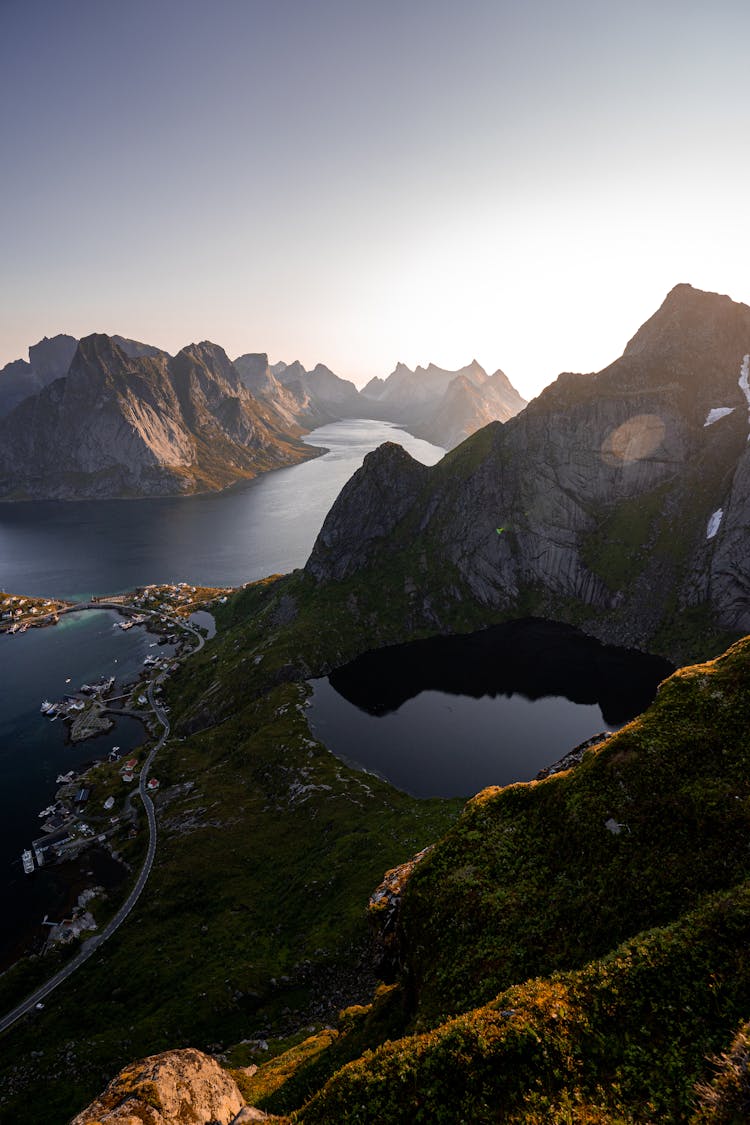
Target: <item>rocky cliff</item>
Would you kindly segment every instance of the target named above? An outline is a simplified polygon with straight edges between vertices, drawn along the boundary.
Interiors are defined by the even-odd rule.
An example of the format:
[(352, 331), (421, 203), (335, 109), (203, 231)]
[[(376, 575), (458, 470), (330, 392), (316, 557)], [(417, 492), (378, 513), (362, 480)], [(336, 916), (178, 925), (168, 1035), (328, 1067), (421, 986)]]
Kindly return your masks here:
[(298, 360), (288, 365), (281, 362), (270, 367), (266, 353), (250, 353), (236, 358), (235, 363), (245, 384), (254, 394), (281, 411), (303, 428), (309, 429), (348, 417), (366, 417), (366, 406), (354, 384), (341, 378), (321, 363), (308, 372)]
[(126, 340), (122, 347), (105, 335), (92, 335), (79, 342), (66, 375), (53, 381), (33, 396), (25, 398), (0, 424), (0, 496), (7, 499), (164, 495), (220, 488), (257, 473), (312, 456), (316, 453), (292, 436), (280, 412), (252, 397), (222, 349), (210, 343), (192, 344), (175, 356)]
[(497, 615), (530, 611), (579, 623), (606, 640), (670, 651), (671, 633), (693, 623), (739, 631), (750, 630), (750, 563), (746, 530), (750, 520), (748, 420), (750, 347), (750, 307), (680, 284), (630, 342), (621, 358), (597, 375), (563, 374), (522, 412), (503, 424), (493, 423), (462, 444), (439, 464), (420, 473), (421, 485), (414, 491), (415, 468), (405, 464), (386, 489), (382, 478), (392, 473), (393, 453), (385, 447), (373, 453), (343, 491), (323, 525), (306, 569), (318, 581), (372, 581), (399, 557), (405, 558), (404, 580), (430, 598), (471, 603)]
[(75, 352), (77, 343), (73, 336), (60, 335), (50, 338), (46, 338), (29, 348), (29, 361), (18, 360), (8, 364), (0, 371), (0, 417), (10, 413), (21, 401), (37, 393), (52, 381), (65, 375)]

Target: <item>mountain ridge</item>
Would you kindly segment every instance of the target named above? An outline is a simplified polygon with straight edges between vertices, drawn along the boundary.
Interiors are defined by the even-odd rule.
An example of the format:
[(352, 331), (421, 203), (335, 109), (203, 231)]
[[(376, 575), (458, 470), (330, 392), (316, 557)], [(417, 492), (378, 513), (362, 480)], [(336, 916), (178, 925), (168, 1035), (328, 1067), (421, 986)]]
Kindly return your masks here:
[[(455, 574), (456, 595), (490, 611), (509, 613), (519, 606), (581, 625), (606, 641), (647, 648), (683, 612), (703, 611), (723, 629), (750, 630), (750, 570), (741, 546), (750, 516), (746, 486), (749, 472), (747, 397), (740, 384), (750, 348), (750, 307), (683, 286), (675, 288), (618, 360), (596, 375), (563, 374), (521, 412), (503, 424), (493, 423), (465, 441), (425, 475), (423, 487), (390, 539), (378, 532), (387, 502), (379, 483), (380, 462), (388, 472), (389, 451), (375, 451), (342, 492), (324, 523), (305, 570), (318, 582), (355, 577), (358, 571), (381, 569), (408, 543), (420, 542), (423, 550), (408, 577), (436, 598), (434, 574)], [(708, 418), (717, 407), (729, 411), (713, 423)], [(719, 519), (715, 533), (707, 534), (713, 516)]]
[(32, 498), (73, 499), (104, 496), (168, 495), (224, 487), (265, 470), (305, 459), (318, 454), (286, 430), (283, 418), (269, 406), (257, 402), (242, 384), (240, 377), (221, 347), (207, 342), (189, 345), (173, 357), (157, 350), (132, 349), (130, 356), (106, 334), (94, 334), (79, 341), (66, 374), (18, 404), (8, 416), (0, 420), (0, 495), (7, 499)]

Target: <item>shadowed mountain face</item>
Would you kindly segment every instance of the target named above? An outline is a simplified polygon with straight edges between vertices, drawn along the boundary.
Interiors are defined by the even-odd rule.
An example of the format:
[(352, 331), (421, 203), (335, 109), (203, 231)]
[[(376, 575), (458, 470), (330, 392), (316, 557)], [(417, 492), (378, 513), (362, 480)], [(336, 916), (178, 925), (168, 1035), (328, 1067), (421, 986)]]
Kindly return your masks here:
[(483, 428), (432, 469), (425, 469), (386, 445), (368, 457), (328, 515), (305, 569), (319, 581), (347, 579), (370, 582), (400, 566), (399, 598), (407, 587), (413, 591), (409, 611), (414, 627), (443, 627), (440, 606), (463, 602), (513, 615), (535, 614), (573, 621), (606, 640), (641, 647), (658, 641), (664, 652), (674, 651), (672, 633), (694, 620), (704, 632), (714, 623), (733, 630), (750, 630), (750, 448), (748, 438), (750, 307), (680, 284), (629, 344), (621, 358), (597, 375), (564, 374), (515, 418)]
[(300, 429), (311, 429), (348, 417), (362, 417), (363, 411), (359, 393), (353, 383), (339, 377), (321, 363), (308, 373), (298, 360), (290, 365), (279, 363), (271, 367), (266, 353), (250, 353), (236, 358), (235, 365), (245, 386), (257, 397), (279, 412), (290, 426)]
[(29, 361), (18, 360), (8, 364), (0, 371), (0, 418), (9, 413), (24, 399), (37, 393), (52, 381), (65, 375), (75, 352), (77, 345), (75, 338), (65, 335), (59, 335), (50, 339), (46, 337), (41, 341), (29, 348)]
[(560, 695), (576, 703), (600, 705), (606, 723), (620, 725), (645, 709), (653, 699), (655, 685), (673, 672), (673, 666), (663, 659), (606, 646), (568, 626), (548, 621), (515, 621), (467, 635), (437, 637), (365, 653), (351, 663), (333, 671), (329, 678), (332, 687), (351, 703), (377, 717), (398, 710), (406, 701), (427, 690), (474, 697), (520, 694), (531, 700)]
[(92, 335), (80, 341), (65, 376), (50, 383), (38, 393), (23, 400), (0, 424), (0, 496), (9, 499), (160, 495), (220, 488), (268, 469), (302, 460), (315, 453), (291, 436), (280, 413), (254, 399), (221, 348), (209, 343), (191, 344), (176, 356), (124, 339), (121, 346), (105, 335)]

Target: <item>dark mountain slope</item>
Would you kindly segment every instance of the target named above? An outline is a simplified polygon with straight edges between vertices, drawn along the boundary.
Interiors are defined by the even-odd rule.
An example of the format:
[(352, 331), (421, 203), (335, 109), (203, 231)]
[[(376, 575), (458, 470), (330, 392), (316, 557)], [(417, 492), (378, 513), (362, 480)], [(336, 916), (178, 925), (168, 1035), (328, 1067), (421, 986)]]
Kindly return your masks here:
[(562, 375), (514, 419), (484, 428), (424, 474), (421, 488), (413, 492), (412, 470), (401, 456), (401, 474), (388, 447), (376, 451), (342, 492), (324, 524), (305, 570), (319, 582), (355, 578), (358, 584), (372, 582), (400, 556), (404, 559), (404, 576), (432, 607), (427, 616), (414, 606), (415, 620), (433, 617), (437, 601), (460, 602), (492, 615), (534, 612), (583, 625), (604, 639), (681, 654), (690, 651), (688, 640), (693, 625), (704, 633), (714, 625), (739, 632), (750, 629), (750, 553), (745, 549), (750, 522), (748, 402), (743, 386), (750, 350), (750, 307), (682, 285), (675, 288), (657, 313), (630, 342), (622, 358), (598, 375)]
[(0, 418), (9, 413), (24, 399), (37, 393), (52, 381), (66, 374), (77, 345), (75, 338), (65, 335), (60, 335), (50, 338), (46, 338), (29, 348), (29, 361), (18, 360), (8, 364), (0, 371)]

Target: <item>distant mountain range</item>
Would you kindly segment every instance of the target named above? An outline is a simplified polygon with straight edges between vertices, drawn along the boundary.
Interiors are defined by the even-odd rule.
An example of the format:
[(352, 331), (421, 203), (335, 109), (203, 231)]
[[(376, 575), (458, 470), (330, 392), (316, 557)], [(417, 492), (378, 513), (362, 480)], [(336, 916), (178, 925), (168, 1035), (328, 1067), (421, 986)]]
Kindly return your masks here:
[(320, 454), (298, 439), (307, 430), (348, 417), (368, 417), (393, 421), (436, 444), (449, 449), (490, 420), (506, 420), (526, 405), (501, 371), (491, 377), (475, 362), (455, 373), (431, 366), (412, 371), (400, 364), (386, 380), (373, 380), (363, 392), (320, 363), (309, 372), (299, 362), (270, 364), (266, 353), (246, 353), (232, 363), (221, 348), (212, 343), (191, 344), (173, 357), (159, 348), (127, 338), (97, 334), (79, 340), (63, 334), (29, 347), (29, 361), (17, 360), (0, 370), (0, 499), (24, 499), (167, 495), (219, 489), (262, 472)]
[(506, 421), (522, 410), (527, 404), (500, 369), (490, 377), (477, 361), (473, 360), (469, 365), (456, 371), (449, 371), (431, 364), (411, 370), (400, 362), (385, 381), (375, 377), (363, 388), (362, 397), (370, 401), (372, 410), (380, 417), (396, 422), (417, 435), (450, 450), (490, 421)]
[(375, 376), (360, 392), (352, 382), (342, 379), (321, 363), (307, 372), (299, 361), (270, 365), (264, 352), (239, 356), (235, 363), (246, 386), (265, 401), (285, 411), (289, 420), (306, 427), (318, 426), (344, 417), (366, 417), (390, 421), (446, 449), (451, 449), (490, 421), (506, 421), (524, 408), (526, 402), (500, 369), (490, 377), (476, 361), (454, 372), (431, 365), (411, 370), (400, 362), (386, 380)]

